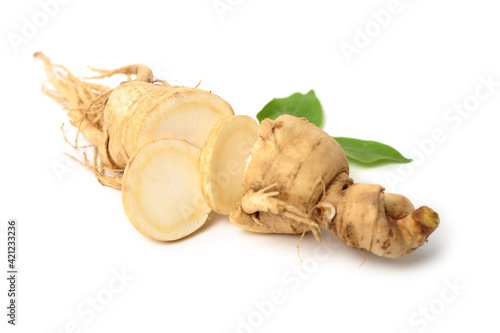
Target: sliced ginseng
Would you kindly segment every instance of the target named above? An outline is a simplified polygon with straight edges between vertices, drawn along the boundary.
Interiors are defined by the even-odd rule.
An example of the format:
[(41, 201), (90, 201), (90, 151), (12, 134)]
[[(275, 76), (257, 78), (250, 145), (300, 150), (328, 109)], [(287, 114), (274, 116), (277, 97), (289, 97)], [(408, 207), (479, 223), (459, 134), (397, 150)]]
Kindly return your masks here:
[(126, 167), (122, 183), (122, 199), (126, 214), (136, 229), (149, 238), (164, 241), (170, 241), (182, 238), (192, 233), (203, 225), (207, 219), (210, 209), (203, 199), (199, 184), (199, 167), (200, 149), (184, 141), (173, 139), (159, 139), (144, 146), (131, 158)]
[(251, 150), (258, 138), (258, 133), (259, 125), (252, 117), (241, 116), (233, 116), (224, 118), (217, 122), (209, 134), (201, 154), (200, 165), (201, 186), (204, 198), (212, 210), (224, 215), (229, 215), (233, 205), (240, 201), (242, 197), (242, 181), (244, 172), (250, 156)]

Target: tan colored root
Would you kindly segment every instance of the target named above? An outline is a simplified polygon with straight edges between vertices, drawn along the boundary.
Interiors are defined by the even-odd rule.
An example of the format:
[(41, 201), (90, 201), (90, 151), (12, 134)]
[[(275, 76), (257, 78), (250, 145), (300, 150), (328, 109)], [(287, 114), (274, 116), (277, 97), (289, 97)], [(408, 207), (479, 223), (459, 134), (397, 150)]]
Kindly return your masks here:
[(98, 79), (110, 77), (117, 74), (123, 74), (127, 75), (128, 81), (132, 81), (130, 75), (135, 75), (135, 81), (140, 81), (144, 82), (153, 83), (155, 79), (152, 70), (148, 66), (141, 64), (133, 64), (135, 65), (130, 65), (111, 70), (103, 69), (97, 69), (89, 66), (90, 69), (101, 74), (101, 75), (86, 78), (93, 79)]
[(363, 256), (363, 260), (359, 266), (360, 269), (364, 264), (366, 261), (366, 257), (365, 253), (363, 249), (359, 249)]
[(314, 221), (310, 215), (303, 212), (294, 206), (276, 198), (281, 192), (277, 191), (267, 192), (278, 184), (272, 184), (256, 192), (252, 190), (248, 191), (243, 197), (241, 201), (241, 207), (246, 214), (253, 214), (257, 212), (266, 212), (283, 216), (296, 221), (305, 225), (311, 230), (317, 241), (321, 242), (319, 225)]
[(110, 91), (110, 88), (93, 84), (90, 85), (86, 82), (81, 81), (65, 68), (59, 65), (53, 65), (50, 60), (42, 52), (36, 52), (33, 57), (41, 59), (44, 62), (46, 75), (50, 83), (55, 89), (50, 91), (47, 87), (42, 87), (43, 92), (61, 105), (66, 109), (71, 120), (72, 125), (78, 128), (80, 132), (96, 146), (98, 146), (102, 139), (102, 122), (99, 121), (103, 116), (94, 110), (99, 107), (101, 103), (96, 103)]
[(302, 264), (303, 262), (303, 261), (300, 254), (300, 246), (303, 239), (307, 231), (305, 230), (304, 230), (299, 240), (299, 242), (297, 246), (297, 251), (299, 259), (301, 262)]
[[(312, 214), (314, 206), (325, 193), (327, 184), (341, 171), (348, 172), (347, 158), (336, 141), (320, 129), (303, 118), (298, 118), (286, 115), (275, 120), (267, 119), (262, 122), (259, 132), (259, 139), (252, 149), (252, 155), (243, 179), (244, 196), (240, 203), (235, 206), (230, 215), (230, 221), (235, 225), (254, 232), (269, 233), (301, 234), (305, 231), (312, 231), (317, 241), (321, 242), (320, 229)], [(260, 225), (255, 224), (252, 218), (257, 213), (259, 217)], [(272, 192), (266, 193), (269, 188), (273, 188)]]
[(131, 157), (145, 145), (158, 139), (169, 138), (185, 140), (199, 148), (203, 147), (206, 137), (217, 120), (235, 114), (230, 105), (218, 96), (201, 89), (173, 86), (164, 81), (155, 79), (150, 68), (141, 64), (130, 65), (111, 70), (91, 68), (99, 74), (93, 79), (102, 79), (118, 74), (126, 75), (128, 80), (113, 89), (99, 84), (82, 81), (62, 66), (53, 64), (43, 53), (39, 52), (33, 55), (44, 62), (46, 74), (53, 89), (42, 88), (43, 92), (53, 99), (67, 110), (72, 125), (78, 129), (73, 147), (78, 147), (78, 137), (81, 132), (98, 150), (99, 162), (94, 163), (92, 169), (95, 175), (102, 184), (115, 187), (119, 185), (118, 175), (108, 175), (109, 171), (100, 167), (104, 166), (122, 173)]
[[(104, 111), (109, 97), (113, 89), (106, 86), (90, 82), (82, 81), (63, 66), (54, 64), (41, 52), (36, 52), (33, 57), (41, 59), (44, 63), (46, 75), (53, 89), (42, 86), (42, 92), (62, 106), (68, 113), (71, 125), (78, 128), (73, 145), (64, 135), (64, 140), (75, 149), (79, 149), (78, 142), (79, 133), (83, 134), (98, 150), (95, 156), (93, 166), (88, 160), (84, 162), (78, 161), (92, 171), (100, 183), (104, 185), (119, 188), (121, 183), (120, 173), (124, 173), (122, 168), (105, 168), (97, 162), (97, 155), (103, 164), (114, 166), (108, 157), (107, 144), (109, 139), (108, 134), (104, 126)], [(130, 81), (130, 75), (136, 75), (135, 80), (151, 83), (155, 81), (150, 67), (140, 64), (121, 67), (113, 70), (92, 69), (101, 74), (94, 79), (109, 77), (118, 74), (125, 74)], [(105, 174), (105, 170), (112, 170), (117, 173), (111, 176)], [(169, 83), (161, 81), (165, 86)]]
[[(407, 255), (425, 243), (428, 237), (437, 227), (439, 223), (438, 215), (428, 207), (422, 207), (416, 210), (408, 199), (402, 195), (386, 193), (381, 185), (367, 184), (349, 184), (339, 193), (335, 183), (329, 189), (326, 195), (316, 207), (314, 215), (323, 227), (328, 229), (347, 245), (355, 248), (367, 250), (377, 255), (390, 258), (398, 258)], [(326, 212), (324, 208), (327, 204), (335, 207), (337, 214), (333, 220), (326, 217)], [(348, 180), (345, 175), (338, 180), (339, 185)]]
[(426, 242), (427, 238), (439, 225), (439, 217), (433, 210), (425, 206), (416, 210), (408, 199), (401, 195), (385, 193), (381, 185), (355, 184), (349, 176), (349, 165), (344, 152), (338, 143), (329, 135), (305, 119), (284, 115), (274, 120), (267, 119), (262, 122), (259, 132), (259, 139), (252, 149), (252, 155), (243, 179), (244, 195), (240, 203), (234, 206), (230, 216), (231, 223), (247, 230), (263, 233), (280, 233), (299, 234), (305, 231), (312, 231), (316, 239), (320, 241), (320, 226), (332, 232), (347, 245), (361, 250), (365, 262), (365, 250), (384, 257), (397, 258), (407, 255)]
[(96, 147), (94, 145), (78, 146), (76, 141), (76, 139), (74, 144), (68, 140), (65, 133), (64, 132), (64, 123), (63, 123), (60, 128), (63, 136), (63, 138), (65, 141), (67, 143), (72, 146), (72, 148), (76, 150), (84, 148)]

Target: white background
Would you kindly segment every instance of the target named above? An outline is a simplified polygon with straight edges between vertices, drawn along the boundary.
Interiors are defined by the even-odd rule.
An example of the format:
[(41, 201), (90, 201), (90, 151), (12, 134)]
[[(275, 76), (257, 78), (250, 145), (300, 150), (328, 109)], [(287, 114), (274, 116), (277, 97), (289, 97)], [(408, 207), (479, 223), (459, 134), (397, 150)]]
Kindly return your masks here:
[[(391, 1), (307, 1), (221, 0), (232, 8), (219, 16), (212, 0), (186, 1), (70, 1), (52, 8), (49, 18), (38, 1), (3, 1), (0, 9), (2, 77), (0, 83), (2, 102), (0, 126), (2, 160), (0, 176), (1, 268), (6, 272), (6, 219), (18, 218), (19, 229), (18, 326), (6, 325), (7, 286), (5, 277), (0, 284), (1, 326), (12, 332), (386, 332), (498, 331), (499, 296), (496, 242), (500, 231), (498, 162), (500, 86), (485, 88), (479, 77), (500, 83), (499, 3), (491, 0), (461, 1), (400, 0), (398, 11), (382, 28), (370, 13), (387, 9)], [(101, 186), (90, 172), (68, 160), (63, 153), (75, 153), (63, 140), (59, 127), (68, 120), (63, 110), (39, 91), (44, 77), (42, 62), (33, 60), (32, 53), (39, 50), (83, 77), (92, 73), (85, 67), (114, 68), (133, 63), (146, 63), (162, 78), (193, 87), (202, 79), (201, 87), (221, 96), (231, 103), (236, 113), (254, 116), (270, 99), (315, 89), (327, 115), (324, 129), (333, 135), (377, 140), (394, 146), (404, 154), (416, 159), (411, 165), (388, 164), (369, 168), (352, 164), (351, 176), (358, 182), (381, 183), (391, 190), (408, 196), (416, 206), (427, 205), (439, 212), (442, 223), (426, 245), (403, 259), (391, 260), (369, 255), (361, 268), (362, 255), (331, 237), (324, 244), (332, 251), (326, 252), (307, 234), (300, 249), (305, 263), (300, 265), (296, 250), (299, 236), (253, 234), (231, 225), (226, 217), (216, 216), (188, 239), (168, 244), (149, 240), (135, 230), (125, 216), (119, 191)], [(464, 117), (446, 112), (455, 105), (475, 101), (476, 88), (484, 98)], [(359, 46), (348, 62), (340, 46)], [(445, 134), (439, 142), (430, 143), (434, 130)], [(367, 27), (371, 29), (368, 43), (358, 32)], [(28, 22), (39, 24), (37, 31), (26, 32)], [(269, 305), (273, 294), (281, 294), (278, 304)], [(124, 273), (129, 278), (121, 284), (114, 275)], [(91, 298), (97, 298), (99, 312), (90, 307)], [(67, 135), (74, 134), (67, 124)]]

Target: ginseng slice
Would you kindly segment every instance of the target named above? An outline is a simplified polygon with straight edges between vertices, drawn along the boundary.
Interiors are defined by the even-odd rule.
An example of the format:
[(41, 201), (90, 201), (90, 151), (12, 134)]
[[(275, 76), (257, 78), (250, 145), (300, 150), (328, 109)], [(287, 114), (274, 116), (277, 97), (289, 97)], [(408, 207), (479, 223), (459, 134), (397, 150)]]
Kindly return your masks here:
[(129, 162), (125, 170), (122, 185), (122, 199), (126, 214), (136, 229), (149, 238), (164, 241), (170, 241), (182, 238), (192, 233), (203, 225), (207, 219), (210, 209), (203, 199), (199, 184), (199, 165), (200, 149), (184, 141), (173, 139), (161, 139), (148, 144), (141, 149)]
[(212, 210), (224, 215), (229, 215), (233, 205), (241, 200), (242, 196), (242, 181), (244, 172), (253, 146), (258, 138), (258, 133), (259, 125), (253, 118), (241, 115), (223, 118), (217, 123), (209, 134), (206, 142), (201, 154), (200, 162), (200, 166), (201, 185), (204, 198)]
[(209, 133), (218, 120), (225, 117), (234, 115), (233, 109), (226, 101), (211, 93), (200, 89), (184, 88), (178, 88), (177, 93), (172, 96), (166, 95), (162, 102), (152, 108), (147, 117), (142, 124), (134, 141), (136, 141), (136, 150), (148, 143), (161, 138), (172, 138), (185, 140), (197, 147), (202, 149)]

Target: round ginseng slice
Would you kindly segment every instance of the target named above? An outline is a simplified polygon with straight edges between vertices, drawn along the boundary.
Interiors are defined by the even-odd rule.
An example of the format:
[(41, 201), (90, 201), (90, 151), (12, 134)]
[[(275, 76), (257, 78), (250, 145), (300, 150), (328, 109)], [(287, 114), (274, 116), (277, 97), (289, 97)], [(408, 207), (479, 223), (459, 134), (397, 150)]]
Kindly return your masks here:
[(122, 200), (127, 217), (136, 229), (149, 238), (164, 241), (173, 241), (184, 237), (192, 233), (202, 226), (206, 221), (210, 212), (210, 208), (204, 201), (199, 184), (199, 167), (200, 149), (185, 141), (174, 139), (161, 139), (151, 142), (143, 147), (130, 159), (125, 170), (122, 182)]
[(239, 115), (224, 118), (218, 121), (209, 134), (201, 154), (200, 165), (201, 187), (205, 200), (212, 210), (224, 215), (229, 215), (233, 205), (240, 201), (242, 197), (242, 181), (245, 170), (251, 154), (251, 150), (258, 138), (258, 134), (259, 126), (256, 120), (247, 116)]

